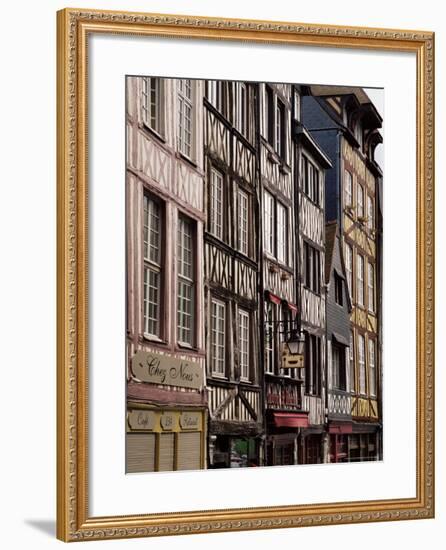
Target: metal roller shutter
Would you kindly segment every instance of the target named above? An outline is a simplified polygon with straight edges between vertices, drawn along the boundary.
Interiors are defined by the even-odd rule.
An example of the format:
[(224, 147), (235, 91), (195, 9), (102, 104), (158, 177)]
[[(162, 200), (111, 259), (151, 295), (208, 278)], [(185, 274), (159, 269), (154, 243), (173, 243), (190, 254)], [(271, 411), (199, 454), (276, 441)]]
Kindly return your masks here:
[(126, 463), (128, 473), (145, 472), (153, 472), (155, 468), (155, 434), (139, 434), (127, 433), (127, 459)]
[(174, 436), (173, 432), (168, 434), (160, 434), (159, 443), (159, 471), (174, 471)]
[(178, 470), (194, 470), (200, 469), (201, 445), (201, 432), (184, 432), (178, 434)]

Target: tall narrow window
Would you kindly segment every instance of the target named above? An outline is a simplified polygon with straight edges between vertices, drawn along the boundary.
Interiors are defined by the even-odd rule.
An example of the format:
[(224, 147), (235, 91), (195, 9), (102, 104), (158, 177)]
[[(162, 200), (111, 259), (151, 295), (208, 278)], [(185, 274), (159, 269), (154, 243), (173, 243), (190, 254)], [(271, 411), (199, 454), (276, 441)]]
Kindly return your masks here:
[(288, 259), (287, 241), (288, 237), (288, 215), (287, 208), (278, 202), (277, 205), (277, 259), (281, 262), (286, 264)]
[(351, 330), (349, 354), (350, 364), (350, 390), (353, 394), (355, 390), (355, 378), (356, 380), (355, 371), (355, 362), (354, 358), (355, 354), (354, 349), (354, 334)]
[(375, 270), (373, 264), (369, 263), (368, 266), (368, 308), (370, 312), (375, 313)]
[(224, 376), (225, 372), (225, 306), (224, 302), (212, 298), (211, 303), (211, 369), (212, 373), (220, 376)]
[(353, 206), (353, 181), (352, 174), (347, 170), (345, 170), (344, 185), (344, 191), (345, 207), (349, 207)]
[(225, 109), (224, 108), (225, 103), (224, 90), (224, 82), (213, 80), (215, 81), (207, 81), (207, 99), (219, 112), (224, 113)]
[(364, 306), (364, 258), (359, 253), (357, 256), (357, 301), (360, 306)]
[(303, 156), (302, 165), (303, 189), (304, 192), (315, 204), (320, 205), (320, 194), (319, 171), (315, 165), (305, 156)]
[(223, 214), (224, 210), (223, 207), (223, 176), (220, 172), (213, 168), (211, 168), (210, 177), (211, 175), (210, 190), (210, 199), (209, 203), (210, 211), (210, 232), (219, 239), (223, 239)]
[(144, 77), (142, 80), (142, 116), (145, 124), (157, 132), (161, 133), (162, 112), (161, 107), (161, 82), (159, 78)]
[(241, 309), (238, 310), (239, 332), (239, 354), (240, 374), (240, 378), (245, 380), (249, 380), (249, 313)]
[(304, 278), (306, 287), (318, 294), (320, 293), (321, 265), (320, 251), (316, 249), (306, 242), (304, 242), (303, 255), (304, 268), (305, 272)]
[(246, 84), (242, 83), (238, 83), (238, 127), (241, 133), (247, 138), (248, 132), (248, 90)]
[(363, 396), (366, 392), (366, 374), (365, 351), (365, 339), (363, 335), (358, 335), (358, 355), (359, 377), (359, 391)]
[(276, 101), (275, 126), (275, 148), (277, 153), (281, 158), (285, 158), (285, 111), (283, 103), (279, 100)]
[(264, 194), (264, 232), (265, 230), (264, 239), (264, 245), (265, 249), (269, 254), (274, 255), (275, 226), (274, 211), (274, 198), (270, 193), (266, 192)]
[(300, 121), (301, 119), (300, 113), (301, 109), (301, 97), (297, 90), (295, 88), (294, 91), (294, 110), (293, 115), (295, 120)]
[(248, 255), (249, 250), (248, 231), (248, 214), (249, 200), (248, 196), (245, 192), (238, 188), (238, 223), (239, 239), (238, 241), (239, 249), (243, 254)]
[(357, 214), (359, 218), (364, 217), (364, 190), (362, 185), (358, 184), (357, 187)]
[(344, 391), (346, 390), (346, 374), (345, 351), (345, 347), (333, 341), (332, 348), (332, 364), (333, 386), (336, 389)]
[(266, 301), (265, 305), (266, 311), (265, 341), (265, 370), (267, 373), (274, 374), (275, 370), (275, 354), (274, 350), (275, 346), (275, 305), (269, 301)]
[(320, 395), (321, 385), (320, 375), (321, 349), (321, 342), (320, 338), (312, 334), (306, 333), (305, 348), (305, 390), (307, 394), (318, 396)]
[(374, 207), (373, 198), (370, 196), (368, 196), (367, 201), (367, 211), (368, 223), (368, 227), (370, 231), (374, 229), (375, 225), (374, 214)]
[(160, 316), (162, 270), (161, 259), (161, 245), (162, 227), (161, 208), (159, 202), (146, 195), (144, 197), (144, 222), (143, 226), (144, 258), (144, 305), (143, 310), (144, 316), (144, 333), (149, 336), (161, 337)]
[(369, 346), (369, 392), (370, 396), (375, 397), (377, 396), (376, 389), (377, 384), (376, 379), (376, 362), (375, 357), (376, 359), (375, 348), (375, 341), (370, 339), (368, 342)]
[(189, 79), (178, 79), (178, 147), (179, 151), (191, 159), (193, 153), (192, 148), (193, 116), (192, 81)]
[(177, 332), (178, 342), (184, 345), (194, 346), (194, 314), (195, 290), (194, 286), (195, 282), (194, 263), (194, 239), (193, 222), (185, 216), (179, 215), (178, 221), (177, 244), (178, 287), (177, 326)]
[(346, 244), (345, 249), (345, 263), (348, 287), (350, 293), (350, 297), (354, 296), (353, 295), (353, 252), (352, 247), (348, 244)]
[(342, 306), (343, 304), (343, 295), (344, 279), (335, 271), (334, 273), (335, 301), (338, 305)]
[(274, 147), (274, 97), (272, 89), (267, 85), (265, 85), (265, 135), (270, 145)]

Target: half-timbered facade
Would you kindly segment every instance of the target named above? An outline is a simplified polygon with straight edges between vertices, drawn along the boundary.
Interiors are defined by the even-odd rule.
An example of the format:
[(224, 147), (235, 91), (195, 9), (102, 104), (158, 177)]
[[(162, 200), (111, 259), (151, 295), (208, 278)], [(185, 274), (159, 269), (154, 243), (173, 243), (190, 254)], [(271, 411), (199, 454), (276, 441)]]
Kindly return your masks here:
[(301, 431), (302, 447), (301, 462), (306, 463), (326, 462), (328, 445), (325, 427), (326, 389), (327, 374), (326, 361), (326, 290), (324, 277), (325, 273), (325, 171), (331, 167), (331, 162), (303, 124), (301, 113), (297, 108), (301, 103), (301, 88), (295, 85), (294, 90), (296, 107), (295, 111), (293, 132), (297, 194), (297, 244), (296, 255), (298, 262), (297, 282), (298, 290), (298, 309), (300, 329), (305, 338), (305, 357), (303, 375), (303, 408), (308, 414), (308, 425)]
[(205, 364), (203, 266), (203, 228), (205, 220), (205, 197), (204, 193), (205, 167), (203, 151), (203, 82), (186, 79), (166, 79), (143, 77), (127, 77), (126, 129), (127, 135), (126, 202), (127, 231), (126, 238), (126, 274), (127, 296), (126, 312), (127, 374), (127, 440), (126, 467), (128, 472), (192, 469), (204, 468), (206, 461), (206, 421)]
[(259, 111), (260, 115), (259, 136), (260, 183), (261, 215), (260, 219), (261, 237), (260, 305), (263, 313), (263, 364), (265, 391), (265, 404), (267, 428), (266, 439), (266, 465), (296, 464), (301, 451), (298, 438), (301, 426), (307, 425), (308, 418), (302, 407), (302, 377), (299, 369), (284, 369), (282, 363), (283, 347), (292, 330), (296, 330), (297, 312), (295, 237), (296, 229), (295, 190), (293, 165), (294, 161), (291, 135), (293, 104), (292, 85), (259, 84)]
[(328, 462), (346, 462), (349, 458), (349, 436), (352, 432), (352, 417), (351, 394), (353, 378), (351, 374), (352, 368), (353, 342), (350, 321), (351, 303), (343, 254), (342, 244), (337, 222), (333, 221), (326, 225), (325, 242), (326, 250), (325, 281), (327, 290), (326, 297), (326, 353), (327, 375), (327, 424), (326, 428), (329, 435)]
[(256, 139), (256, 85), (242, 82), (207, 81), (204, 105), (204, 152), (206, 191), (206, 214), (204, 239), (205, 333), (207, 348), (207, 384), (209, 396), (209, 468), (257, 465), (263, 463), (263, 449), (261, 437), (263, 429), (261, 378), (259, 367), (259, 330), (257, 279), (259, 267), (258, 248), (258, 200)]
[(353, 432), (349, 437), (349, 460), (373, 460), (381, 457), (381, 431), (382, 419), (380, 415), (381, 357), (380, 319), (381, 315), (380, 291), (381, 271), (381, 250), (380, 201), (379, 190), (382, 173), (374, 158), (374, 147), (383, 140), (379, 132), (383, 120), (362, 88), (311, 86), (312, 96), (304, 97), (304, 120), (315, 138), (331, 158), (334, 168), (327, 173), (326, 219), (338, 221), (342, 237), (347, 279), (352, 303), (351, 322), (352, 329), (351, 410), (353, 422)]

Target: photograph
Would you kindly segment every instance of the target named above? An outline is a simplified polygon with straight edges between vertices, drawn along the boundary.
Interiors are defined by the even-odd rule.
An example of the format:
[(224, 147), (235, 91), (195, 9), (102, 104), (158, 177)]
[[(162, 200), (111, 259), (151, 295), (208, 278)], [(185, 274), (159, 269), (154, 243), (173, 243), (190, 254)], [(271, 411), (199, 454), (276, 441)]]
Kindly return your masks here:
[(128, 474), (169, 471), (383, 461), (382, 378), (387, 366), (382, 361), (383, 185), (383, 134), (384, 89), (316, 84), (187, 79), (127, 74), (125, 78), (126, 161), (125, 184), (125, 325), (126, 357), (122, 357), (122, 369), (126, 371), (125, 468)]

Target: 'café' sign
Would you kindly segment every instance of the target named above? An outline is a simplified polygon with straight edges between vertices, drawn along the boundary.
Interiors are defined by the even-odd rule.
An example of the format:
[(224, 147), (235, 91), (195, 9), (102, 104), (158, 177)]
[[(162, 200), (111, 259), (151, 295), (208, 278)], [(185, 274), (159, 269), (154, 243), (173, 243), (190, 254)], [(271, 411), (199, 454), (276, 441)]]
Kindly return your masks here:
[(201, 389), (203, 385), (203, 372), (201, 367), (197, 362), (159, 354), (140, 350), (134, 356), (132, 360), (132, 370), (135, 377), (142, 381), (157, 384), (182, 387), (196, 389)]

